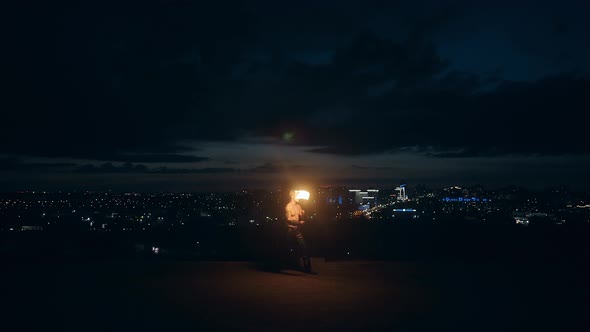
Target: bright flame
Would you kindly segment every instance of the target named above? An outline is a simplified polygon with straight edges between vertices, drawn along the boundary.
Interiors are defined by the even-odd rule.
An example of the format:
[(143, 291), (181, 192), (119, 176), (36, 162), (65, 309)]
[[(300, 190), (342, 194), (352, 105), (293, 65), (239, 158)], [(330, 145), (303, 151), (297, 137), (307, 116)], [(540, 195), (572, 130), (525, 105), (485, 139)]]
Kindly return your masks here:
[(302, 190), (296, 190), (295, 193), (295, 199), (300, 199), (309, 200), (310, 194), (308, 191)]

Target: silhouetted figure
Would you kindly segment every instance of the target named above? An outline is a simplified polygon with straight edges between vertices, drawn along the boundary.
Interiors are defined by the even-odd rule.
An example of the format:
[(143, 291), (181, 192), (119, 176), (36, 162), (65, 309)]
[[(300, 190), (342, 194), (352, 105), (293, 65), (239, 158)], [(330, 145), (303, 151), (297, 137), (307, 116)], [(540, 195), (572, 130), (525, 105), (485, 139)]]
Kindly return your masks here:
[(296, 192), (292, 189), (289, 193), (291, 198), (290, 202), (286, 205), (285, 210), (289, 236), (293, 237), (294, 236), (298, 245), (298, 258), (302, 259), (304, 272), (308, 273), (312, 273), (311, 268), (311, 263), (305, 240), (301, 231), (301, 227), (304, 223), (303, 214), (304, 216), (304, 211), (298, 202), (300, 201), (296, 196)]

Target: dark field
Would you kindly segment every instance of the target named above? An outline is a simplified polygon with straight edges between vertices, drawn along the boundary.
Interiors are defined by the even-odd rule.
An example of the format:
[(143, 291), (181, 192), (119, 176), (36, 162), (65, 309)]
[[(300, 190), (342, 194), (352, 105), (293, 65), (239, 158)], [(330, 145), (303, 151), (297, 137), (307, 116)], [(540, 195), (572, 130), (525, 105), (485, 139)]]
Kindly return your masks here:
[[(281, 331), (331, 330), (346, 331), (587, 331), (589, 326), (590, 281), (588, 227), (576, 228), (412, 227), (408, 226), (380, 227), (350, 224), (339, 227), (308, 227), (306, 236), (315, 257), (313, 264), (318, 275), (302, 274), (289, 263), (289, 242), (280, 228), (201, 229), (191, 232), (151, 234), (13, 232), (1, 234), (0, 257), (1, 261), (2, 331), (187, 331), (236, 330)], [(159, 245), (162, 250), (157, 256), (150, 252), (152, 245)]]
[(588, 330), (588, 270), (581, 265), (570, 263), (538, 263), (532, 264), (470, 263), (455, 261), (424, 262), (376, 261), (326, 261), (314, 258), (314, 266), (319, 275), (306, 275), (294, 270), (270, 271), (258, 264), (246, 262), (204, 262), (155, 260), (4, 264), (2, 273), (3, 331), (75, 330), (128, 331), (260, 330), (267, 331), (335, 330), (454, 331), (560, 331)]

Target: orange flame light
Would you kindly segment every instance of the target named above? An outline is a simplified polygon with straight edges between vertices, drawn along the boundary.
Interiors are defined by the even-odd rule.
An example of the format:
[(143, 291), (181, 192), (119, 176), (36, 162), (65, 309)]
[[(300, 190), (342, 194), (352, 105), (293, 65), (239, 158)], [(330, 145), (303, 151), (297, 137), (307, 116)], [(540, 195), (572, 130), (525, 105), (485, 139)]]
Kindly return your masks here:
[(295, 190), (295, 199), (298, 199), (309, 200), (310, 194), (308, 191), (302, 190)]

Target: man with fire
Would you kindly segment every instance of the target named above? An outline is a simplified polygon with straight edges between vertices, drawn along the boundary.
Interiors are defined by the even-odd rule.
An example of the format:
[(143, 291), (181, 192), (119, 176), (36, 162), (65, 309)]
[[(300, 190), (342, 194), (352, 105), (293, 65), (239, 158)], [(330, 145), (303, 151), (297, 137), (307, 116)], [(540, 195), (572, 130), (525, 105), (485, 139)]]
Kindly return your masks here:
[[(314, 273), (311, 269), (311, 262), (304, 237), (301, 230), (301, 226), (305, 223), (303, 216), (305, 212), (299, 203), (300, 198), (298, 194), (302, 191), (291, 190), (289, 193), (291, 199), (285, 208), (286, 217), (288, 228), (288, 233), (290, 237), (294, 237), (298, 245), (298, 256), (303, 262), (303, 270), (307, 273)], [(303, 192), (308, 195), (310, 193)]]

